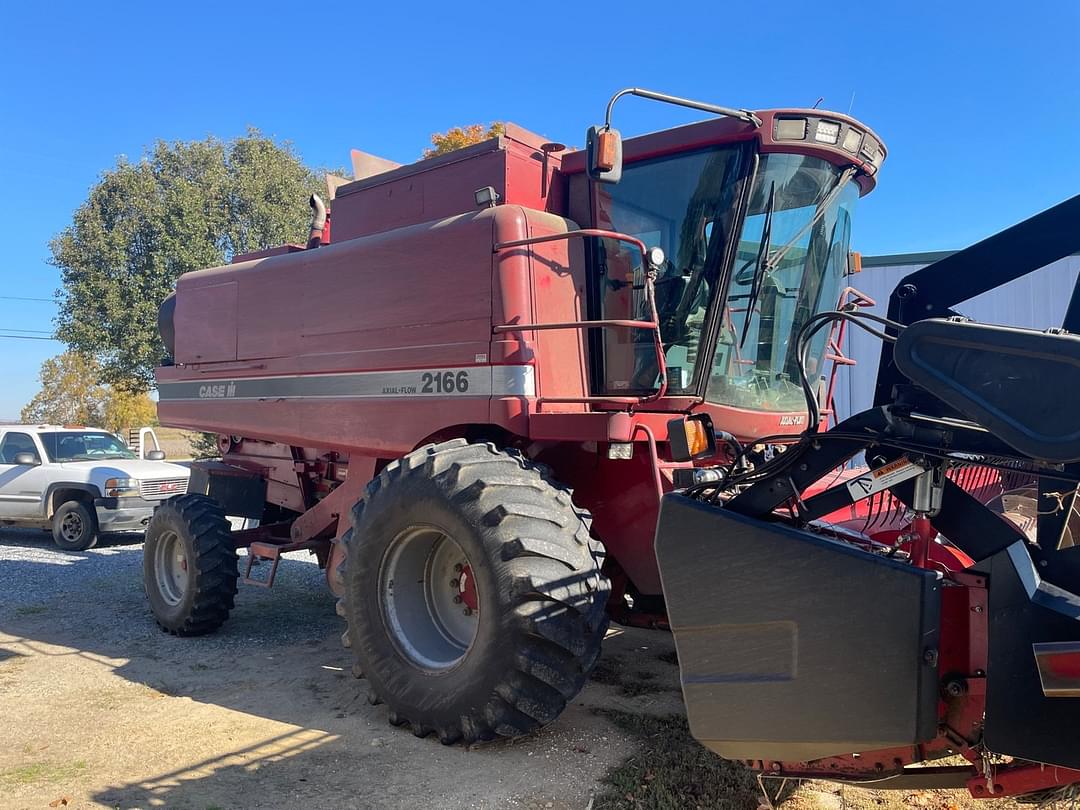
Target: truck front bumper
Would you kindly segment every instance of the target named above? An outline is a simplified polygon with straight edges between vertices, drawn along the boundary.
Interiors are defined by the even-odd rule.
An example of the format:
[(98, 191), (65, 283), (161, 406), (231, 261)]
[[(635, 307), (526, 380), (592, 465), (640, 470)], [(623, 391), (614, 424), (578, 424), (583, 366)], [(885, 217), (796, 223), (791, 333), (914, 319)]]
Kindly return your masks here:
[(103, 532), (111, 532), (135, 530), (144, 530), (160, 501), (145, 500), (139, 497), (126, 497), (120, 498), (112, 497), (110, 498), (98, 498), (94, 500), (99, 529)]

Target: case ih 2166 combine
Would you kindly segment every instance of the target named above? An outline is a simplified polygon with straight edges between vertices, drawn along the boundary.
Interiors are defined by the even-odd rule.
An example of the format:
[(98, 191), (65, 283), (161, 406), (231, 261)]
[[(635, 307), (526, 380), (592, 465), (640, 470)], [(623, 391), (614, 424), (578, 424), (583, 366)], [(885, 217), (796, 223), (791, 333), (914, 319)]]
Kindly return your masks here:
[[(880, 785), (967, 785), (976, 796), (1038, 794), (1080, 782), (1080, 590), (1068, 525), (1080, 457), (1071, 393), (1080, 390), (1080, 339), (949, 321), (950, 306), (1074, 249), (1080, 197), (904, 281), (890, 305), (890, 318), (872, 320), (845, 281), (855, 200), (872, 190), (886, 151), (872, 131), (850, 117), (818, 110), (734, 110), (634, 89), (615, 96), (585, 151), (567, 152), (511, 125), (506, 134), (479, 145), (358, 180), (337, 189), (330, 245), (322, 208), (307, 247), (287, 246), (186, 275), (161, 310), (162, 333), (172, 360), (158, 370), (161, 421), (166, 424), (219, 433), (223, 461), (194, 468), (190, 493), (170, 500), (156, 514), (145, 538), (146, 591), (161, 627), (182, 636), (209, 633), (227, 619), (237, 588), (238, 547), (272, 583), (280, 553), (310, 549), (324, 568), (348, 628), (342, 639), (392, 722), (449, 743), (528, 733), (555, 718), (586, 681), (609, 622), (672, 627), (693, 734), (724, 756), (748, 761), (766, 774), (878, 781)], [(876, 407), (829, 429), (827, 369), (843, 362), (838, 333), (847, 324), (878, 330), (886, 340)], [(716, 114), (718, 118), (623, 141), (610, 124), (614, 102), (627, 92)], [(259, 520), (259, 527), (231, 532), (226, 513)], [(966, 757), (969, 765), (916, 766), (952, 754)], [(871, 470), (842, 468), (863, 451)]]

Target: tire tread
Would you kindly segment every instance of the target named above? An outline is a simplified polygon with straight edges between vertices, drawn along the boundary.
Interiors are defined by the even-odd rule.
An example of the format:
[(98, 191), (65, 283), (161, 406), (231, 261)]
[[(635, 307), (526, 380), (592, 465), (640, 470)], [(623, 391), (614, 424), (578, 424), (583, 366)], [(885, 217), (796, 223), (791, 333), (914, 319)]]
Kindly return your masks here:
[(172, 497), (158, 507), (148, 531), (148, 535), (155, 522), (167, 519), (170, 512), (180, 519), (184, 527), (191, 535), (195, 551), (193, 587), (197, 590), (190, 609), (181, 623), (170, 626), (154, 615), (158, 625), (164, 631), (176, 636), (198, 636), (213, 632), (225, 622), (234, 606), (238, 587), (237, 553), (230, 536), (230, 528), (222, 507), (208, 496), (192, 493)]
[[(606, 602), (611, 586), (599, 570), (600, 543), (590, 536), (590, 514), (574, 504), (569, 489), (553, 480), (549, 470), (514, 450), (503, 450), (490, 443), (470, 443), (461, 439), (422, 447), (386, 465), (366, 487), (365, 495), (351, 509), (351, 527), (341, 538), (347, 549), (337, 573), (348, 582), (350, 559), (361, 553), (356, 540), (362, 534), (366, 507), (373, 499), (387, 497), (402, 480), (415, 475), (437, 479), (451, 502), (475, 515), (477, 524), (501, 537), (500, 557), (511, 573), (510, 590), (516, 653), (484, 704), (472, 707), (453, 724), (434, 727), (422, 716), (412, 717), (391, 694), (376, 694), (386, 704), (392, 725), (407, 725), (420, 737), (434, 732), (446, 745), (463, 739), (467, 743), (529, 733), (554, 719), (584, 685), (597, 658), (607, 626)], [(347, 616), (348, 587), (337, 611)], [(360, 654), (357, 643), (351, 643), (354, 659)]]

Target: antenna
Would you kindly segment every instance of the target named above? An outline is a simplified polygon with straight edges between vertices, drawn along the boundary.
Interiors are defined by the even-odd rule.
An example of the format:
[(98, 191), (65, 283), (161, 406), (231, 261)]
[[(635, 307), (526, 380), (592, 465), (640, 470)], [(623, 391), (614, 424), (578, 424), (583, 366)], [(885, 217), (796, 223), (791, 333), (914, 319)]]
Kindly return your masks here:
[(824, 97), (819, 97), (812, 107), (811, 109), (818, 109), (819, 105), (824, 101)]
[(847, 113), (850, 117), (853, 107), (855, 98), (855, 91), (853, 91), (851, 95), (849, 106)]

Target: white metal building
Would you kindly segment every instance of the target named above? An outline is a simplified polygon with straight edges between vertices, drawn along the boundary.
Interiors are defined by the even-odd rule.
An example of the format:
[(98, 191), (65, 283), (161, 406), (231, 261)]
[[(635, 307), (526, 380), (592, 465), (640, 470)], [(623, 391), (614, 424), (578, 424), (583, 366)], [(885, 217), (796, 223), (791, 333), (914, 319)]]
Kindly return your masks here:
[[(1036, 328), (1060, 327), (1080, 269), (1080, 253), (1058, 261), (1026, 276), (974, 298), (955, 308), (960, 313), (981, 322)], [(857, 365), (840, 370), (836, 390), (836, 408), (841, 419), (872, 406), (881, 344), (877, 339), (857, 328), (848, 328), (845, 353), (857, 361)], [(952, 253), (936, 252), (862, 257), (862, 272), (849, 278), (849, 283), (878, 304), (866, 311), (886, 315), (889, 297), (898, 282), (909, 274)]]

